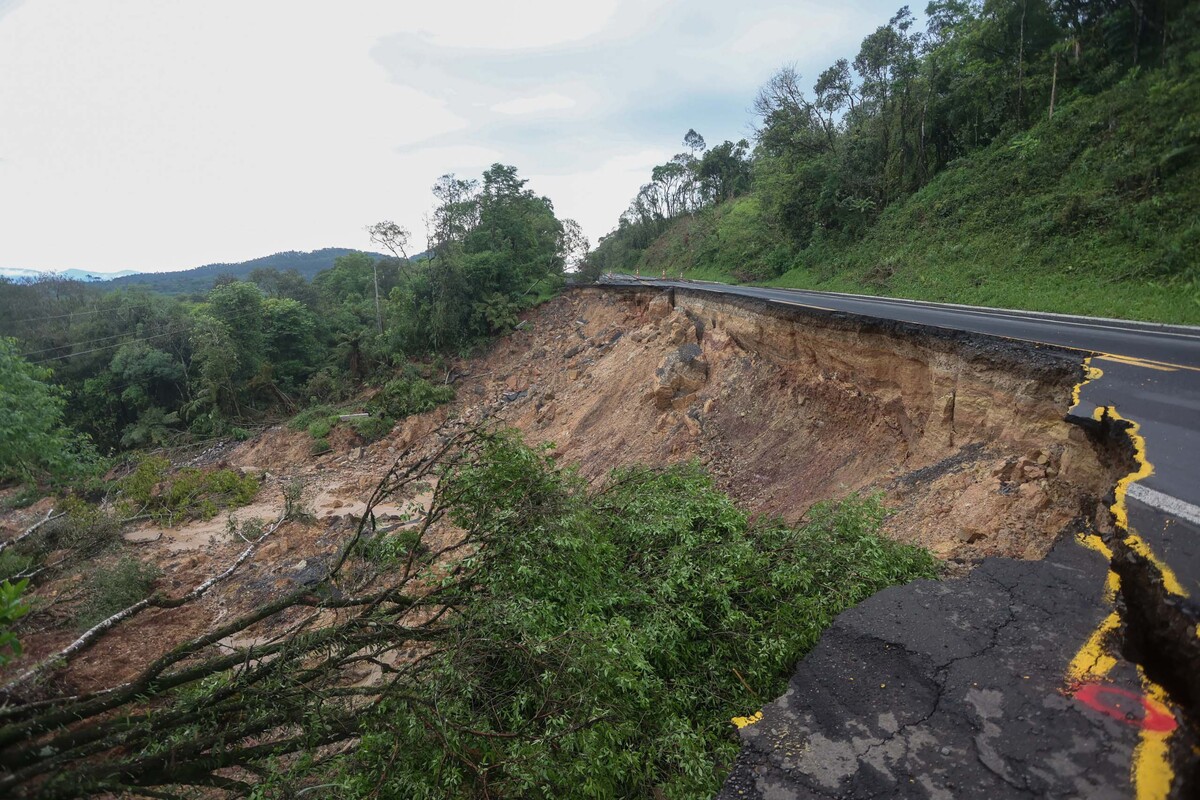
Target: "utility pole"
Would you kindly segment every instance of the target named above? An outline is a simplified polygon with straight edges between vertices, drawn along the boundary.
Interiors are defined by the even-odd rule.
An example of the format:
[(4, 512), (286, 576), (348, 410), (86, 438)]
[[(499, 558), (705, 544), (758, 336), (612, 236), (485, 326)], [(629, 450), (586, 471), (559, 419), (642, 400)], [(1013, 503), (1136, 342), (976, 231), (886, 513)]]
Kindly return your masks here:
[(379, 294), (378, 267), (378, 259), (374, 259), (373, 264), (374, 292), (378, 326), (380, 335), (384, 333), (384, 328), (381, 310), (381, 304)]

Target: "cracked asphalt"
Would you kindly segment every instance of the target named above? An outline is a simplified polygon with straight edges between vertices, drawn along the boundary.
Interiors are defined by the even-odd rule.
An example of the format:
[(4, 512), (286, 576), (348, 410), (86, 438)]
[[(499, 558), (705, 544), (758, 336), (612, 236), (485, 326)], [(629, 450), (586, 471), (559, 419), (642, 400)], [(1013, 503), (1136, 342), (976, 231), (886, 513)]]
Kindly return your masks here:
[(1094, 536), (1067, 536), (1040, 562), (987, 558), (965, 578), (890, 588), (839, 616), (798, 666), (786, 692), (739, 732), (743, 746), (719, 798), (778, 800), (797, 798), (1127, 798), (1169, 800), (1200, 796), (1200, 752), (1196, 737), (1200, 703), (1200, 607), (1192, 597), (1200, 588), (1200, 423), (1200, 329), (813, 292), (609, 276), (608, 283), (726, 294), (807, 308), (811, 313), (914, 324), (935, 332), (974, 334), (1077, 350), (1093, 368), (1071, 416), (1110, 444), (1126, 440), (1135, 469), (1115, 493), (1119, 535), (1107, 543)]
[[(784, 696), (764, 707), (762, 719), (740, 730), (743, 748), (720, 797), (724, 800), (795, 798), (1018, 798), (1043, 797), (1125, 798), (1133, 795), (1131, 764), (1142, 738), (1141, 709), (1131, 704), (1124, 715), (1100, 713), (1064, 689), (1063, 667), (1108, 613), (1102, 592), (1109, 566), (1104, 558), (1067, 537), (1041, 563), (988, 558), (965, 578), (946, 582), (924, 581), (884, 591), (839, 616), (814, 650), (801, 662)], [(1122, 658), (1110, 674), (1114, 686), (1139, 686), (1138, 666)]]

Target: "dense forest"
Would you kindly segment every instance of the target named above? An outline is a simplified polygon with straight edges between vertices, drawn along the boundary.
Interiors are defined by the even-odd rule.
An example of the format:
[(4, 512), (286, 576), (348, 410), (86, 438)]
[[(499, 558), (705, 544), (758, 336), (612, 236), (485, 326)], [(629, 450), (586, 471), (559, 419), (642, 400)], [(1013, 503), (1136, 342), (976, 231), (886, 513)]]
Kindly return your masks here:
[(808, 82), (792, 67), (782, 67), (753, 99), (755, 142), (725, 142), (710, 149), (694, 130), (683, 139), (686, 150), (655, 170), (590, 260), (592, 272), (633, 271), (889, 294), (996, 305), (1189, 322), (1200, 322), (1200, 234), (1195, 222), (1200, 206), (1200, 82), (1196, 81), (1198, 4), (1181, 0), (936, 0), (927, 5), (923, 32), (907, 6), (863, 40), (858, 53), (839, 59)]
[(478, 180), (444, 176), (434, 189), (438, 202), (427, 252), (408, 258), (410, 232), (392, 222), (371, 226), (371, 237), (392, 255), (343, 254), (310, 281), (298, 271), (259, 266), (241, 280), (225, 275), (206, 294), (169, 296), (138, 285), (120, 288), (51, 278), (0, 282), (0, 374), (20, 376), (23, 394), (5, 392), (0, 428), (15, 433), (35, 423), (66, 446), (6, 447), (0, 455), (0, 478), (46, 476), (60, 470), (64, 453), (109, 455), (127, 449), (153, 447), (223, 435), (245, 435), (249, 426), (287, 417), (309, 406), (345, 401), (370, 380), (388, 378), (411, 360), (425, 363), (441, 354), (455, 354), (517, 323), (516, 312), (555, 291), (563, 282), (564, 268), (587, 248), (575, 222), (556, 218), (551, 201), (528, 190), (514, 167), (496, 164)]

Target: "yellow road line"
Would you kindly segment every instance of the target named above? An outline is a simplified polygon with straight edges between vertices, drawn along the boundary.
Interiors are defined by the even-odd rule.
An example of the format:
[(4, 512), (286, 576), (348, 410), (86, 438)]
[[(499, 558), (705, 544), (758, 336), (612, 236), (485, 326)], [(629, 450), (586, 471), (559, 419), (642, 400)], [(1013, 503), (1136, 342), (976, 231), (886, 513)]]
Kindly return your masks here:
[(761, 710), (747, 717), (734, 717), (731, 721), (736, 727), (740, 729), (753, 724), (761, 720), (763, 716), (763, 714)]
[[(1174, 775), (1169, 758), (1169, 740), (1172, 732), (1155, 731), (1145, 727), (1140, 731), (1138, 744), (1134, 749), (1131, 771), (1136, 800), (1165, 800), (1169, 796)], [(1152, 702), (1166, 708), (1167, 695), (1162, 687), (1148, 679), (1139, 666), (1139, 670), (1144, 695)]]
[(1138, 367), (1167, 372), (1174, 372), (1180, 369), (1190, 369), (1182, 365), (1176, 365), (1144, 359), (1105, 353), (1097, 356), (1098, 359), (1110, 361)]
[[(1093, 631), (1068, 664), (1065, 679), (1073, 687), (1104, 682), (1119, 662), (1113, 653), (1113, 636), (1121, 626), (1120, 614), (1115, 607), (1116, 595), (1120, 587), (1120, 578), (1111, 567), (1112, 551), (1097, 534), (1080, 537), (1081, 543), (1104, 556), (1110, 565), (1106, 579), (1105, 596), (1112, 610)], [(1154, 468), (1146, 455), (1146, 445), (1137, 422), (1124, 419), (1113, 406), (1096, 408), (1094, 419), (1109, 418), (1126, 424), (1125, 432), (1133, 448), (1136, 469), (1119, 479), (1114, 491), (1115, 501), (1110, 509), (1126, 544), (1158, 568), (1163, 577), (1164, 587), (1175, 594), (1187, 596), (1172, 569), (1153, 555), (1147, 544), (1129, 525), (1126, 501), (1129, 487), (1153, 474)], [(1169, 757), (1170, 731), (1150, 730), (1143, 726), (1131, 758), (1130, 773), (1136, 800), (1167, 800), (1175, 776)], [(1148, 679), (1138, 667), (1144, 700), (1166, 710), (1167, 695), (1164, 689)], [(1078, 405), (1083, 386), (1104, 374), (1092, 366), (1090, 358), (1084, 360), (1085, 376), (1072, 390), (1073, 408)], [(1161, 368), (1142, 363), (1132, 365), (1152, 368)], [(1111, 358), (1107, 360), (1126, 362), (1122, 358)]]
[(1114, 609), (1099, 625), (1072, 659), (1067, 670), (1067, 679), (1072, 684), (1100, 681), (1117, 665), (1117, 659), (1110, 654), (1111, 646), (1109, 640), (1112, 633), (1120, 627), (1120, 616)]
[(1072, 403), (1068, 410), (1071, 411), (1079, 405), (1082, 388), (1087, 384), (1102, 377), (1104, 373), (1102, 370), (1091, 365), (1092, 357), (1090, 356), (1083, 360), (1084, 375), (1084, 379), (1076, 384), (1072, 390)]
[(1140, 434), (1140, 425), (1136, 422), (1124, 419), (1113, 405), (1102, 408), (1097, 408), (1094, 413), (1095, 419), (1099, 420), (1106, 415), (1113, 419), (1127, 424), (1126, 433), (1133, 445), (1135, 462), (1138, 466), (1137, 470), (1126, 475), (1119, 480), (1114, 491), (1115, 501), (1111, 508), (1118, 527), (1126, 534), (1125, 541), (1133, 550), (1155, 566), (1162, 575), (1164, 588), (1176, 596), (1187, 597), (1188, 593), (1179, 580), (1170, 566), (1156, 557), (1144, 540), (1129, 525), (1126, 500), (1129, 486), (1154, 474), (1154, 467), (1146, 456), (1145, 440)]

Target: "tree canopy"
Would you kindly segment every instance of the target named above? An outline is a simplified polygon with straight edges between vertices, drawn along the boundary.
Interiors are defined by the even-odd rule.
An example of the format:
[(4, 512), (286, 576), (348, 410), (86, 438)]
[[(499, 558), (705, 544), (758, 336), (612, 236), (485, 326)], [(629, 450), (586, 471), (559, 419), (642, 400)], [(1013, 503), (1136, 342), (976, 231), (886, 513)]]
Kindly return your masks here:
[[(847, 244), (861, 240), (887, 208), (917, 192), (956, 161), (1005, 140), (1056, 114), (1074, 97), (1094, 95), (1143, 70), (1176, 64), (1184, 69), (1196, 20), (1195, 3), (1185, 0), (932, 0), (926, 7), (924, 31), (906, 5), (863, 39), (856, 53), (848, 53), (814, 76), (803, 77), (793, 65), (784, 65), (761, 87), (752, 104), (756, 122), (754, 145), (728, 142), (708, 150), (695, 129), (685, 135), (686, 150), (655, 169), (592, 257), (596, 269), (630, 270), (673, 221), (689, 217), (708, 220), (700, 234), (720, 223), (701, 212), (752, 192), (759, 227), (795, 254), (817, 243)], [(746, 277), (769, 278), (786, 267), (786, 259), (767, 257), (758, 249)]]

